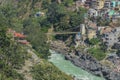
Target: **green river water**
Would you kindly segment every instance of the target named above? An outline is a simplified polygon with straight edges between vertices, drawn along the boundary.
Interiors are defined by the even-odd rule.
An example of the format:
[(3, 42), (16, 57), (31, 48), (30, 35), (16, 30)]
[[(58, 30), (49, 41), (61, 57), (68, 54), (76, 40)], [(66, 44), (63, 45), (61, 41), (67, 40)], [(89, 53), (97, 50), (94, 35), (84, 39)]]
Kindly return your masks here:
[(63, 55), (61, 54), (59, 54), (55, 52), (50, 50), (51, 54), (52, 53), (49, 60), (51, 62), (62, 71), (69, 75), (76, 76), (77, 79), (82, 80), (105, 80), (105, 79), (95, 76), (80, 68), (75, 66), (69, 61), (65, 60)]

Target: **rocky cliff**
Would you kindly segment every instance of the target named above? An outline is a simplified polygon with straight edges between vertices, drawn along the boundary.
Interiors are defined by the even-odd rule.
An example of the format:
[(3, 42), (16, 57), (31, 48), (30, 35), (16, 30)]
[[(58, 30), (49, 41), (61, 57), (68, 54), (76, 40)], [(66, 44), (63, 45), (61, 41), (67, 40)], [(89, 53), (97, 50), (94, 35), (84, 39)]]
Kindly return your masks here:
[(70, 53), (69, 51), (70, 51), (69, 47), (66, 47), (64, 42), (60, 42), (61, 41), (57, 42), (52, 42), (51, 46), (51, 50), (52, 49), (60, 53), (65, 53), (64, 56), (65, 54), (65, 59), (68, 60), (69, 60), (75, 65), (93, 74), (97, 76), (103, 77), (107, 80), (120, 80), (120, 73), (116, 71), (115, 71), (109, 67), (108, 67), (104, 65), (103, 65), (93, 57), (89, 54), (88, 53), (84, 53), (80, 51), (76, 50), (78, 51), (75, 50)]

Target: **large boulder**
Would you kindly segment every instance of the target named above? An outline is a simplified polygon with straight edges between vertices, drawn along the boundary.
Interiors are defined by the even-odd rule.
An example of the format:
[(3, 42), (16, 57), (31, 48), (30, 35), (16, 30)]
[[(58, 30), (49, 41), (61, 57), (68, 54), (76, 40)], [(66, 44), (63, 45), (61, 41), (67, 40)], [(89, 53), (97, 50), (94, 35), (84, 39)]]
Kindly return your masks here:
[(120, 49), (120, 43), (115, 43), (112, 47), (112, 49)]
[(69, 55), (65, 55), (65, 60), (71, 60), (71, 56)]
[(82, 53), (79, 51), (80, 52), (77, 51), (76, 50), (75, 55), (80, 57), (84, 54)]

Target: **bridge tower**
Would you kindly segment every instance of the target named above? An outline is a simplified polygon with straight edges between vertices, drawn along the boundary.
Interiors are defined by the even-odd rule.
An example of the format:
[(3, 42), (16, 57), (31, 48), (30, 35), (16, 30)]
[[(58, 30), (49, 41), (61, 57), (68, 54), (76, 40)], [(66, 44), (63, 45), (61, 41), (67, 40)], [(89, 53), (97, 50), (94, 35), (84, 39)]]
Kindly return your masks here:
[(81, 24), (80, 27), (81, 39), (81, 44), (79, 44), (85, 46), (84, 42), (86, 38), (87, 28), (86, 24)]
[(85, 24), (80, 24), (80, 29), (81, 35), (85, 35), (86, 31)]

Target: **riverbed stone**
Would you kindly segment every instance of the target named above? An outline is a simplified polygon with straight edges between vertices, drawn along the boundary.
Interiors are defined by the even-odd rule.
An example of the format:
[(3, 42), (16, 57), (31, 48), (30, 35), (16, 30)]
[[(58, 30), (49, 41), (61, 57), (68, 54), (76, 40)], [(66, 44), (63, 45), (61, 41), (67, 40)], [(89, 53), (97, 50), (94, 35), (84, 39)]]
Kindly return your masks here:
[[(103, 77), (107, 80), (120, 80), (120, 73), (115, 71), (112, 71), (114, 70), (110, 68), (105, 66), (105, 65), (100, 64), (100, 62), (98, 61), (93, 57), (89, 54), (85, 53), (80, 52), (82, 51), (76, 51), (76, 50), (72, 52), (72, 55), (67, 54), (63, 54), (65, 55), (65, 59), (68, 60), (70, 60), (73, 64), (89, 72), (95, 75)], [(69, 50), (70, 49), (62, 46), (57, 46), (54, 44), (52, 44), (52, 48), (56, 51), (56, 50), (62, 53), (70, 53), (68, 52)], [(65, 48), (67, 49), (64, 49)], [(112, 60), (113, 62), (113, 59)]]

